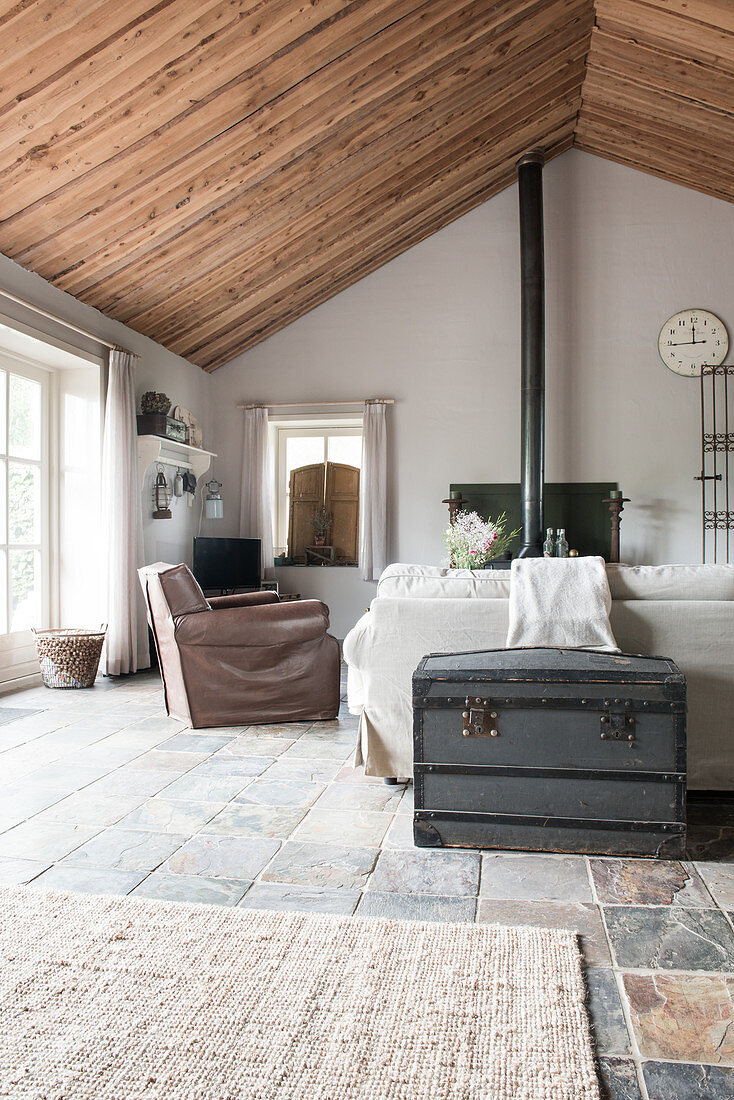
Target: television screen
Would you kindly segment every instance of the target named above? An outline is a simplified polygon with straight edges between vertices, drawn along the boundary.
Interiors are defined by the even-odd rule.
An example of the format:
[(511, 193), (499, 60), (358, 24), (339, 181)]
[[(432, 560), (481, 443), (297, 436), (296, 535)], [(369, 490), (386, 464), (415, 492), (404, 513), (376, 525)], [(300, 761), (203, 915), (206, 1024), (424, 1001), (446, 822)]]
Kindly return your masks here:
[(261, 582), (261, 540), (253, 538), (234, 538), (194, 537), (193, 564), (193, 574), (203, 590), (218, 590), (259, 587)]

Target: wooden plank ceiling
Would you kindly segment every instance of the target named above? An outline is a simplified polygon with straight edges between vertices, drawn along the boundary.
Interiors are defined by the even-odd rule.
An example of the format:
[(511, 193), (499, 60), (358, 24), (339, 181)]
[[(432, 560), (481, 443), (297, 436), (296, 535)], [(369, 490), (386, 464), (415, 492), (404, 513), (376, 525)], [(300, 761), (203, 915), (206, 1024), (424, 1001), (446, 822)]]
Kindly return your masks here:
[(734, 0), (595, 0), (596, 15), (574, 144), (580, 148), (727, 200), (734, 201)]
[(0, 0), (0, 250), (80, 299), (212, 371), (510, 184), (521, 152), (540, 145), (551, 158), (573, 145), (734, 201), (734, 3), (725, 0), (298, 0)]

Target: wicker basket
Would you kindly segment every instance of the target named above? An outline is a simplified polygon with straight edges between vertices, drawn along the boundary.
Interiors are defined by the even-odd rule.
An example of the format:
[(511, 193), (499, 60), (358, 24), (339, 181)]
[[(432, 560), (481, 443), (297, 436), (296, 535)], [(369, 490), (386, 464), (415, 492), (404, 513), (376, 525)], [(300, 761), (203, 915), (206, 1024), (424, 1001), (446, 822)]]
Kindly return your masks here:
[(34, 631), (43, 684), (51, 688), (86, 688), (94, 685), (106, 632), (106, 625), (96, 631), (80, 628), (55, 629)]

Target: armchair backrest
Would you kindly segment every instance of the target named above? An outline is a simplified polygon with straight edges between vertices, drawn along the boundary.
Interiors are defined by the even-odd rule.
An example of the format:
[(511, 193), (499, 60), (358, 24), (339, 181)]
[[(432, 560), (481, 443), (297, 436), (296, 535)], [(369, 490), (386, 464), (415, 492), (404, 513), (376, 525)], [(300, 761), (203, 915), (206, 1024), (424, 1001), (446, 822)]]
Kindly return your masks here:
[(153, 634), (169, 713), (188, 721), (191, 716), (178, 648), (175, 637), (175, 620), (178, 616), (210, 610), (210, 606), (197, 582), (185, 564), (173, 565), (159, 562), (139, 569), (138, 574), (147, 605), (149, 625)]
[(167, 566), (160, 570), (157, 565), (149, 568), (157, 570), (157, 578), (170, 613), (174, 618), (179, 615), (211, 610), (210, 605), (206, 599), (202, 590), (188, 567), (184, 563), (174, 566)]

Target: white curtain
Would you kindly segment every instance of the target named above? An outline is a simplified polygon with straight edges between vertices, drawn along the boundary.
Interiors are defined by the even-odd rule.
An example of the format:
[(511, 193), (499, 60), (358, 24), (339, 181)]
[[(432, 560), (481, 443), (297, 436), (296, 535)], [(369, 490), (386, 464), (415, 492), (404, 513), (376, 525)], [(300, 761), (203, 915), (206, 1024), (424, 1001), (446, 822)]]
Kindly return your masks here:
[(241, 494), (240, 537), (261, 538), (262, 548), (262, 576), (271, 576), (273, 564), (272, 480), (267, 408), (245, 408)]
[(109, 374), (105, 416), (102, 465), (102, 510), (104, 590), (108, 626), (104, 662), (105, 671), (111, 675), (130, 673), (150, 666), (147, 623), (136, 569), (144, 564), (143, 549), (141, 495), (138, 473), (134, 370), (137, 357), (115, 348), (109, 355)]
[(387, 454), (386, 405), (381, 401), (367, 401), (364, 408), (362, 455), (362, 467), (360, 481), (360, 523), (359, 560), (362, 578), (366, 580), (377, 580), (387, 564)]

